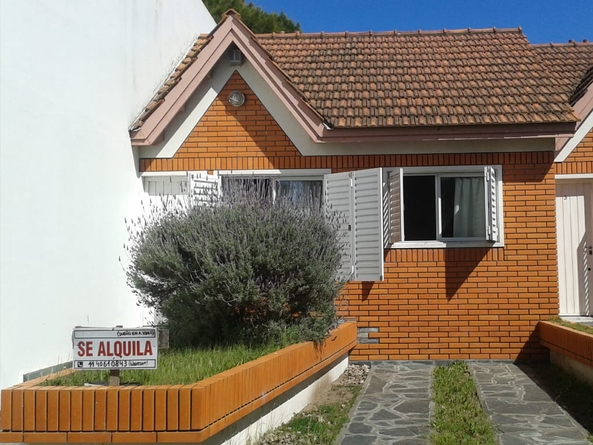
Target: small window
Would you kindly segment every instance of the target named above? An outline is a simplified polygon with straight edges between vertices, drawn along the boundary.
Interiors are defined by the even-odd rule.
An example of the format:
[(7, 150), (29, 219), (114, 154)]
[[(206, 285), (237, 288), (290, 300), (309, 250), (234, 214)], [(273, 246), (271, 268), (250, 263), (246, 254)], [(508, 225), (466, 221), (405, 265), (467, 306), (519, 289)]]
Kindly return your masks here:
[(390, 173), (391, 199), (391, 242), (440, 241), (438, 242), (461, 241), (473, 242), (485, 241), (498, 242), (498, 198), (497, 170), (492, 167), (460, 167), (459, 173), (450, 168), (434, 174), (427, 174), (425, 169), (398, 169)]
[(410, 241), (435, 240), (450, 238), (470, 238), (485, 239), (485, 210), (484, 177), (479, 177), (426, 175), (418, 176), (404, 174), (404, 240)]

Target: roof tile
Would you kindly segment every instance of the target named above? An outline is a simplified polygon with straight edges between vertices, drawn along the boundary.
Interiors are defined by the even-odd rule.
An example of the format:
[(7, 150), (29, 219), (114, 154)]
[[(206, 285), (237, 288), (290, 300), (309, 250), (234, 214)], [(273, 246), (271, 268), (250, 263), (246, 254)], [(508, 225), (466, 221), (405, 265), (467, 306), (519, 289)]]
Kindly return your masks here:
[(560, 94), (568, 95), (570, 104), (573, 105), (578, 101), (588, 86), (593, 83), (593, 43), (588, 42), (578, 43), (572, 42), (567, 44), (557, 44), (533, 45), (534, 50), (542, 62), (542, 66), (551, 76), (551, 86), (552, 90)]

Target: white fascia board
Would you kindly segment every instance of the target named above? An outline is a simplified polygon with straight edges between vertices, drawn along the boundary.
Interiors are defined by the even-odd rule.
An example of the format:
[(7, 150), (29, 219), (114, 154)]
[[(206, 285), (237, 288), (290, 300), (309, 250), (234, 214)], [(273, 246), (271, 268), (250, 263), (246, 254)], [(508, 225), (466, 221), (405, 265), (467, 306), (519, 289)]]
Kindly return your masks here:
[(220, 64), (215, 67), (216, 75), (202, 84), (190, 98), (185, 105), (185, 110), (177, 115), (170, 124), (165, 131), (163, 141), (152, 146), (138, 147), (142, 158), (172, 158), (218, 96), (234, 72), (236, 67), (232, 67), (224, 64)]
[(593, 109), (578, 128), (573, 137), (568, 140), (568, 141), (560, 151), (556, 157), (555, 162), (564, 162), (570, 155), (578, 145), (593, 128)]

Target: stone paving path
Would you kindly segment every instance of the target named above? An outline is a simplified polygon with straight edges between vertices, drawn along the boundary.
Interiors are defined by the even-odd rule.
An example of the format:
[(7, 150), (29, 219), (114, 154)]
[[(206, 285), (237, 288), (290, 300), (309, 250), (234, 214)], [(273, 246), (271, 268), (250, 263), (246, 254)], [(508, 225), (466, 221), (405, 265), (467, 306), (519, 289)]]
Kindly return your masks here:
[[(353, 410), (350, 421), (343, 429), (336, 443), (342, 445), (389, 445), (394, 444), (429, 445), (430, 425), (432, 410), (431, 398), (432, 392), (432, 375), (434, 364), (419, 362), (379, 362), (372, 365), (370, 373)], [(529, 366), (518, 367), (514, 364), (502, 362), (470, 362), (469, 366), (477, 385), (478, 393), (487, 412), (495, 425), (501, 445), (592, 445), (587, 440), (587, 432), (568, 414), (557, 405), (523, 370), (529, 371)]]
[(511, 363), (494, 362), (490, 363), (470, 362), (469, 365), (477, 383), (478, 394), (497, 429), (501, 445), (538, 445), (542, 444), (555, 445), (592, 445), (587, 440), (587, 431), (555, 403), (546, 392), (537, 385), (523, 370), (529, 370), (529, 365), (523, 365), (522, 369)]
[(342, 432), (337, 442), (342, 445), (385, 445), (390, 444), (423, 445), (428, 443), (431, 393), (431, 377), (434, 366), (430, 364), (411, 362), (392, 363), (386, 362), (374, 364), (355, 406), (354, 413), (349, 423)]

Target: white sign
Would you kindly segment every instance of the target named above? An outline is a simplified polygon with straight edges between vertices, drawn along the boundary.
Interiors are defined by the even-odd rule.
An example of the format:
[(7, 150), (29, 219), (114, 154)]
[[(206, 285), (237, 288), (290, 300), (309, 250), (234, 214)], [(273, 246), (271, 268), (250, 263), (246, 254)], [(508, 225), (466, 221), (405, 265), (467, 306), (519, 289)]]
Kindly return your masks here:
[(73, 369), (80, 369), (156, 369), (158, 349), (157, 340), (157, 329), (152, 327), (130, 328), (117, 327), (113, 328), (95, 328), (75, 327), (72, 335), (73, 347)]

